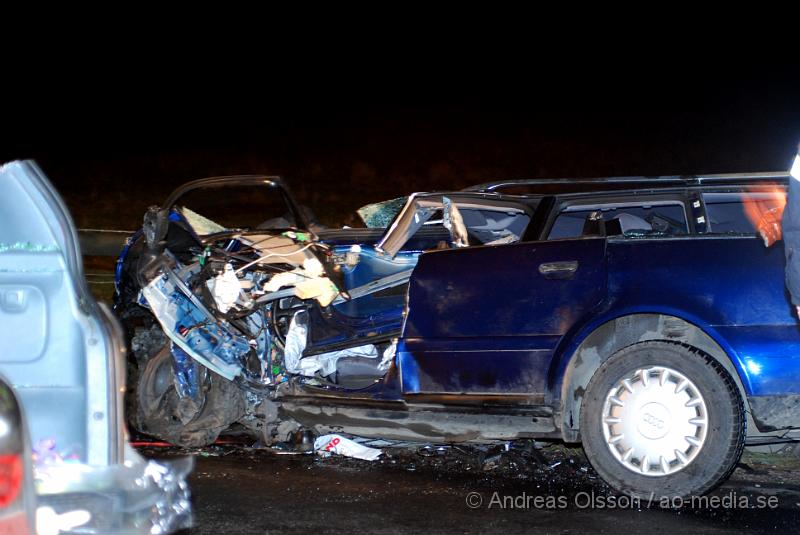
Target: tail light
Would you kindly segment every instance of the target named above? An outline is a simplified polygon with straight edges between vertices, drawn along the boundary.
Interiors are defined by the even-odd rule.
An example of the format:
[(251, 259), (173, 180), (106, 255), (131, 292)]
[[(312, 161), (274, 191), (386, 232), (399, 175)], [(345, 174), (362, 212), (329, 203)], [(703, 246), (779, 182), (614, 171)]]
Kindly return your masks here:
[(20, 406), (13, 390), (6, 381), (0, 378), (0, 535), (30, 535), (35, 533), (35, 500), (30, 472), (30, 448), (28, 440), (27, 430)]
[(10, 454), (6, 455), (0, 455), (0, 508), (6, 507), (14, 502), (19, 495), (22, 488), (23, 476), (23, 460), (19, 454)]

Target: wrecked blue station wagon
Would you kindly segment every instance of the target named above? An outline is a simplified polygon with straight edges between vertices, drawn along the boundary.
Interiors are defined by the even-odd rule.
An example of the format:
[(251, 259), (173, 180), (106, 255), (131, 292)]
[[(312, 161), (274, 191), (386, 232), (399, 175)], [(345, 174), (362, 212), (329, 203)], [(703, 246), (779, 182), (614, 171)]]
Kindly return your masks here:
[[(206, 445), (234, 423), (252, 430), (267, 444), (282, 441), (298, 429), (398, 440), (443, 443), (488, 443), (529, 438), (581, 443), (593, 467), (614, 488), (634, 496), (682, 496), (708, 492), (731, 474), (750, 434), (780, 434), (797, 427), (800, 413), (800, 330), (784, 285), (784, 255), (781, 247), (765, 248), (757, 235), (752, 214), (772, 210), (781, 200), (788, 176), (763, 174), (555, 181), (542, 180), (497, 182), (448, 193), (420, 193), (361, 209), (367, 228), (330, 230), (314, 225), (280, 178), (257, 176), (211, 178), (188, 183), (145, 214), (143, 229), (130, 238), (118, 262), (116, 307), (131, 340), (129, 415), (136, 429), (180, 445)], [(243, 187), (258, 193), (231, 193)]]

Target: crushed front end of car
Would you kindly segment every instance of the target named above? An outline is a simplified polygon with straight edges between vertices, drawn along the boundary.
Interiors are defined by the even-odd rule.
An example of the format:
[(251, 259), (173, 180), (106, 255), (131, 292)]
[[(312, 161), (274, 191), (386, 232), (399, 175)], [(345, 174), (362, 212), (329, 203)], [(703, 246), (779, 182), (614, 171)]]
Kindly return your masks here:
[[(263, 435), (270, 401), (296, 384), (334, 385), (340, 382), (338, 362), (344, 359), (357, 369), (348, 378), (367, 385), (384, 375), (394, 355), (392, 338), (399, 332), (403, 309), (374, 312), (364, 317), (345, 314), (339, 307), (357, 298), (406, 283), (409, 272), (371, 280), (347, 293), (345, 276), (353, 255), (341, 254), (317, 237), (281, 179), (276, 177), (242, 176), (205, 179), (187, 184), (172, 194), (163, 206), (151, 208), (145, 215), (143, 229), (130, 241), (118, 264), (117, 312), (127, 327), (134, 355), (130, 411), (132, 424), (137, 430), (176, 444), (196, 446), (213, 442), (219, 433), (234, 423), (242, 424), (269, 442), (271, 437)], [(225, 198), (270, 201), (242, 193), (229, 193), (244, 188), (268, 192), (284, 202), (268, 214), (228, 206), (220, 212)], [(221, 202), (195, 208), (203, 202), (191, 204), (193, 194), (211, 192)], [(280, 215), (264, 221), (259, 218)]]

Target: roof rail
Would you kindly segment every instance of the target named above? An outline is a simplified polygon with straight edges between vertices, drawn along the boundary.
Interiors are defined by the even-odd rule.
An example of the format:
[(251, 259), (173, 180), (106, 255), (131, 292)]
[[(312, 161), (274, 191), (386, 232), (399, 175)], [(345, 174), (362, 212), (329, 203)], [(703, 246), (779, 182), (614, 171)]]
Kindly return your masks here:
[(778, 180), (787, 180), (791, 177), (787, 171), (782, 171), (778, 172), (737, 173), (698, 175), (695, 177), (699, 183), (703, 183), (721, 181), (752, 181), (769, 180), (773, 181)]
[(523, 186), (585, 185), (620, 184), (637, 184), (641, 185), (654, 184), (697, 185), (713, 183), (733, 183), (762, 181), (789, 180), (788, 172), (776, 172), (738, 173), (699, 175), (647, 176), (609, 177), (599, 178), (584, 178), (572, 179), (568, 178), (548, 179), (530, 179), (497, 181), (471, 186), (462, 191), (487, 192), (494, 192), (500, 189)]

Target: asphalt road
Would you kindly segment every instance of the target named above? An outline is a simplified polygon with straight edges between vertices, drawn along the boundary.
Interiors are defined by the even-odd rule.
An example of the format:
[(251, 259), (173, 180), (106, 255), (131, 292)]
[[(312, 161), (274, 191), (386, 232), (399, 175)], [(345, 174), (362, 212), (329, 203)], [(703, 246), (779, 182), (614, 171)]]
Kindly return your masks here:
[[(185, 534), (254, 533), (501, 533), (663, 533), (797, 533), (800, 526), (800, 464), (793, 455), (746, 454), (732, 478), (709, 497), (682, 504), (637, 503), (613, 493), (595, 474), (580, 452), (559, 447), (517, 449), (507, 452), (452, 449), (442, 452), (388, 450), (382, 459), (373, 463), (340, 457), (324, 459), (312, 456), (279, 456), (260, 450), (215, 447), (190, 453), (198, 460), (191, 481), (195, 511), (195, 528)], [(167, 455), (187, 454), (170, 450)]]

